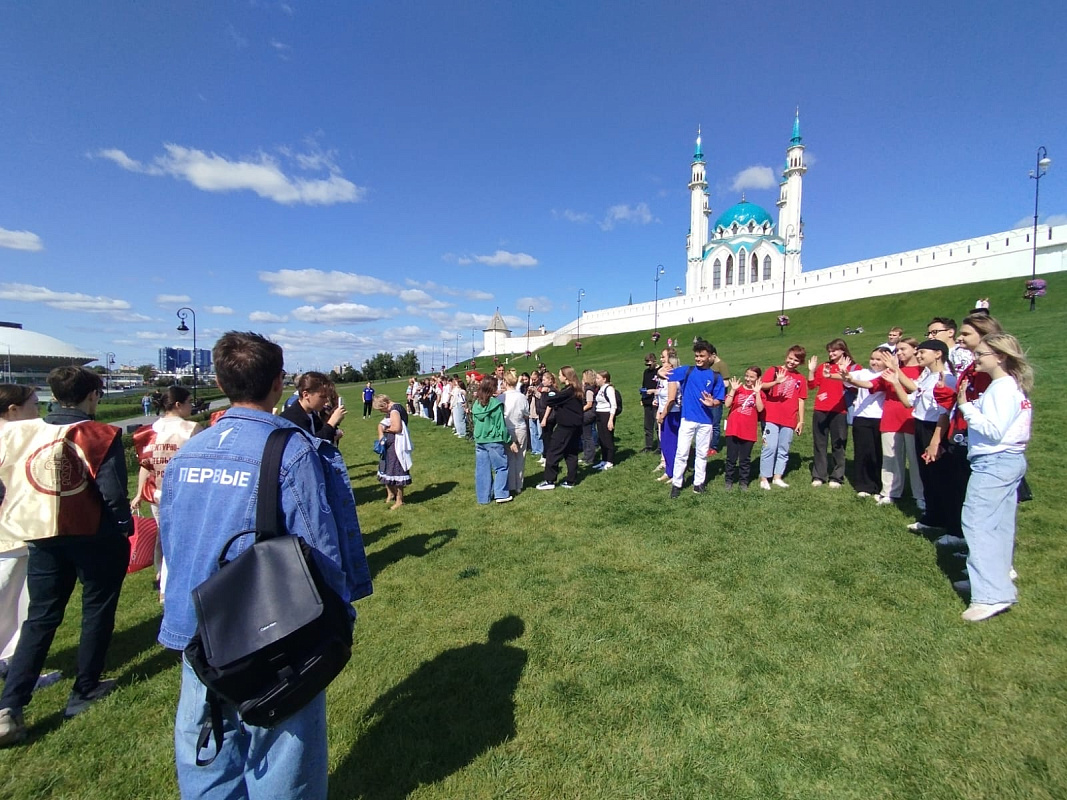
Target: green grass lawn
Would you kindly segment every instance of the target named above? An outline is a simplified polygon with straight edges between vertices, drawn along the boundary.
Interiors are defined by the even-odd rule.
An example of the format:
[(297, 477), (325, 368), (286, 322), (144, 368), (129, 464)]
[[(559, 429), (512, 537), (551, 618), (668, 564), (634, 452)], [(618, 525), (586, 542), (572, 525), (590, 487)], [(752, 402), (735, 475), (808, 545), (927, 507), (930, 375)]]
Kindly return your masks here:
[[(580, 360), (564, 347), (539, 353), (551, 368), (566, 363), (610, 369), (627, 402), (619, 424), (620, 464), (607, 474), (582, 473), (575, 491), (533, 492), (542, 469), (527, 459), (526, 491), (511, 505), (475, 505), (472, 445), (423, 420), (412, 421), (415, 482), (402, 509), (389, 513), (375, 478), (374, 423), (356, 414), (360, 385), (343, 387), (351, 412), (342, 448), (350, 468), (375, 585), (375, 595), (360, 602), (354, 658), (329, 691), (331, 797), (340, 798), (1004, 798), (1067, 798), (1067, 618), (1064, 454), (1055, 444), (1067, 418), (1058, 397), (1067, 389), (1059, 348), (1065, 327), (1066, 276), (1054, 275), (1036, 314), (1027, 313), (1021, 279), (791, 311), (792, 326), (780, 337), (772, 314), (662, 330), (686, 343), (699, 333), (715, 343), (732, 370), (779, 363), (787, 346), (799, 341), (816, 354), (847, 325), (863, 325), (868, 333), (847, 340), (861, 358), (894, 323), (919, 334), (935, 313), (962, 318), (977, 296), (990, 296), (995, 315), (1028, 346), (1038, 372), (1029, 478), (1036, 500), (1020, 508), (1016, 558), (1021, 602), (1012, 612), (975, 626), (959, 620), (964, 604), (950, 588), (962, 562), (905, 530), (911, 508), (879, 507), (849, 491), (810, 488), (811, 434), (796, 439), (785, 490), (724, 493), (721, 458), (711, 461), (709, 494), (668, 501), (668, 488), (652, 479), (657, 457), (637, 453), (643, 445), (637, 388), (649, 332), (585, 338)], [(159, 612), (147, 570), (128, 579), (108, 666), (122, 689), (73, 722), (60, 722), (70, 680), (41, 692), (27, 709), (30, 742), (0, 753), (0, 797), (174, 798), (171, 728), (179, 676), (177, 658), (154, 645)], [(73, 603), (47, 664), (72, 675), (76, 656), (78, 613)], [(377, 387), (403, 398), (400, 382)]]

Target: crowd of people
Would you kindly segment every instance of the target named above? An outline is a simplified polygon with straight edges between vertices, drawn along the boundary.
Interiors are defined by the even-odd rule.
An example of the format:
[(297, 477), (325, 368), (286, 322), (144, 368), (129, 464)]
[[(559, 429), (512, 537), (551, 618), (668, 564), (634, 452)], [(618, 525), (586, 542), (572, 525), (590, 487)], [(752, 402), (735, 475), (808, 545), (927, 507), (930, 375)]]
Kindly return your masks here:
[[(128, 498), (125, 455), (118, 429), (92, 420), (104, 388), (99, 375), (81, 367), (58, 367), (48, 378), (58, 407), (41, 420), (32, 388), (0, 384), (0, 664), (6, 681), (0, 699), (0, 747), (26, 739), (23, 710), (47, 676), (40, 673), (76, 582), (82, 583), (82, 624), (76, 676), (63, 716), (79, 715), (116, 687), (101, 676), (130, 555), (131, 514), (146, 501), (159, 524), (161, 548), (155, 563), (164, 612), (158, 641), (165, 647), (183, 651), (197, 627), (190, 591), (216, 570), (220, 549), (235, 532), (254, 530), (256, 476), (267, 435), (280, 425), (299, 428), (281, 458), (281, 510), (287, 530), (304, 538), (331, 588), (349, 603), (372, 592), (346, 465), (337, 449), (346, 407), (327, 375), (305, 372), (285, 404), (281, 347), (255, 334), (229, 332), (213, 348), (218, 380), (232, 405), (206, 428), (192, 421), (188, 390), (173, 386), (163, 396), (164, 417), (134, 435), (139, 474), (135, 499)], [(971, 598), (962, 618), (974, 623), (1002, 613), (1017, 602), (1013, 563), (1016, 505), (1025, 488), (1025, 450), (1030, 437), (1033, 372), (1019, 343), (984, 309), (975, 309), (959, 324), (943, 315), (932, 318), (921, 341), (897, 327), (859, 364), (841, 337), (826, 343), (824, 360), (793, 344), (777, 366), (749, 365), (733, 377), (713, 345), (698, 337), (692, 344), (692, 364), (683, 364), (675, 346), (647, 356), (640, 389), (646, 452), (657, 452), (670, 499), (679, 498), (692, 462), (692, 490), (699, 495), (709, 491), (708, 459), (724, 451), (723, 490), (787, 490), (792, 442), (807, 427), (812, 431), (811, 487), (839, 491), (850, 481), (856, 495), (886, 506), (903, 500), (906, 474), (918, 516), (908, 529), (965, 550), (968, 579), (956, 587)], [(423, 417), (474, 441), (474, 489), (478, 504), (509, 503), (523, 490), (527, 456), (537, 457), (544, 469), (537, 490), (575, 487), (580, 458), (594, 470), (609, 471), (619, 463), (614, 432), (624, 404), (609, 372), (540, 366), (528, 374), (498, 364), (493, 373), (411, 380), (403, 403), (364, 387), (364, 418), (377, 410), (378, 477), (391, 510), (402, 508), (413, 465), (409, 420)], [(226, 754), (205, 767), (199, 756), (211, 710), (205, 685), (185, 662), (175, 724), (176, 763), (182, 796), (200, 796), (210, 784), (239, 794), (250, 785), (277, 796), (325, 797), (326, 775), (325, 706), (322, 696), (274, 729), (243, 725), (236, 708), (226, 707)], [(849, 430), (853, 441), (852, 473), (846, 476)]]

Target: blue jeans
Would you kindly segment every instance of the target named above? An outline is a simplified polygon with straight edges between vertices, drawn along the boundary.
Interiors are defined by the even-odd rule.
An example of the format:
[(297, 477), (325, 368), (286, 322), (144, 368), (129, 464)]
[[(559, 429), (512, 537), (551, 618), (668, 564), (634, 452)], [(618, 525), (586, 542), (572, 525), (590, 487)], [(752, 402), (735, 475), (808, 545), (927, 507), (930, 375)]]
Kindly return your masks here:
[[(493, 499), (499, 499), (509, 496), (508, 487), (508, 464), (504, 444), (497, 442), (475, 444), (475, 484), (477, 503), (482, 504), (487, 504)], [(489, 491), (492, 483), (492, 497)]]
[(780, 476), (784, 474), (786, 468), (792, 440), (795, 432), (793, 428), (782, 426), (773, 423), (765, 422), (763, 434), (764, 438), (763, 445), (760, 455), (760, 479), (769, 479), (773, 476)]
[(542, 438), (541, 427), (539, 419), (534, 414), (529, 419), (530, 441), (529, 449), (531, 453), (538, 455), (543, 454), (544, 448)]
[[(211, 715), (206, 700), (206, 688), (183, 658), (182, 677), (174, 731), (177, 774), (181, 797), (187, 800), (282, 800), (286, 798), (300, 798), (304, 800), (324, 800), (327, 795), (328, 770), (325, 691), (295, 715), (274, 728), (246, 727), (233, 707), (223, 703), (224, 732), (222, 749), (210, 766), (196, 766), (196, 744), (203, 722)], [(215, 744), (211, 739), (203, 755), (209, 758)]]
[(975, 456), (970, 461), (971, 471), (962, 513), (962, 528), (969, 550), (967, 564), (971, 590), (971, 602), (988, 604), (1017, 602), (1017, 592), (1009, 576), (1012, 563), (1016, 520), (1017, 488), (1026, 471), (1026, 457), (1020, 453), (996, 453), (987, 455)]
[(466, 406), (456, 406), (453, 409), (453, 417), (452, 415), (456, 435), (465, 438), (467, 433), (465, 410)]
[(719, 450), (721, 437), (721, 422), (723, 410), (723, 405), (718, 405), (710, 408), (710, 415), (712, 419), (712, 432), (711, 436), (710, 449)]

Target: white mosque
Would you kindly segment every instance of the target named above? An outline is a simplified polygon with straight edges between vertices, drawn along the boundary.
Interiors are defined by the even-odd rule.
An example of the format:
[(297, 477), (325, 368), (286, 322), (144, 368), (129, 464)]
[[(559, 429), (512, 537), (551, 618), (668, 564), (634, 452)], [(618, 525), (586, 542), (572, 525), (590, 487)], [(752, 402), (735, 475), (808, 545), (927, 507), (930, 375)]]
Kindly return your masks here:
[(636, 331), (652, 331), (691, 322), (702, 322), (825, 304), (856, 298), (896, 294), (905, 291), (988, 281), (1011, 277), (1030, 278), (1035, 258), (1037, 275), (1067, 270), (1067, 225), (1027, 227), (838, 265), (803, 271), (801, 257), (804, 225), (801, 210), (803, 177), (807, 170), (797, 111), (780, 181), (777, 226), (767, 210), (743, 198), (711, 221), (708, 186), (699, 130), (690, 170), (690, 222), (686, 243), (685, 294), (656, 301), (588, 311), (555, 331), (512, 335), (498, 311), (484, 332), (482, 356), (501, 356), (571, 343), (581, 337)]
[(686, 295), (702, 294), (724, 288), (758, 284), (782, 277), (789, 278), (800, 274), (803, 233), (801, 210), (803, 176), (806, 171), (798, 109), (780, 183), (779, 208), (779, 224), (775, 225), (768, 211), (742, 197), (740, 202), (725, 210), (709, 228), (710, 210), (704, 159), (699, 128), (691, 170), (690, 230), (687, 239)]

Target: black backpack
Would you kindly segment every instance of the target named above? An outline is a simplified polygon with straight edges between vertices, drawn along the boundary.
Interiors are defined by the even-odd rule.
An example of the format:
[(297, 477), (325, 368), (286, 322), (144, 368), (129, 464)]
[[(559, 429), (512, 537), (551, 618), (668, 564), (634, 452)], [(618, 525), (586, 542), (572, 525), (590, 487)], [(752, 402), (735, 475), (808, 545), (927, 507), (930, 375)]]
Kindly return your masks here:
[(616, 408), (615, 417), (617, 418), (621, 416), (623, 412), (623, 401), (622, 394), (618, 391), (619, 390), (612, 385), (612, 390), (614, 391), (616, 403)]
[[(201, 767), (211, 763), (221, 750), (223, 730), (221, 700), (233, 706), (247, 725), (274, 728), (308, 704), (338, 675), (350, 658), (353, 622), (349, 606), (326, 582), (314, 560), (311, 547), (301, 538), (285, 534), (279, 501), (279, 477), (282, 454), (289, 436), (299, 431), (290, 427), (274, 429), (268, 437), (260, 470), (255, 530), (238, 532), (226, 542), (218, 558), (219, 570), (192, 591), (198, 626), (184, 653), (191, 667), (206, 687), (211, 714), (198, 737), (196, 763)], [(229, 548), (238, 538), (254, 533), (255, 543), (233, 561), (226, 561)], [(216, 754), (203, 761), (199, 754), (213, 736)]]

